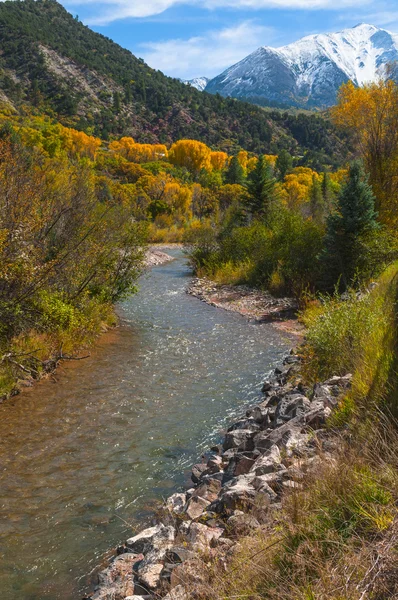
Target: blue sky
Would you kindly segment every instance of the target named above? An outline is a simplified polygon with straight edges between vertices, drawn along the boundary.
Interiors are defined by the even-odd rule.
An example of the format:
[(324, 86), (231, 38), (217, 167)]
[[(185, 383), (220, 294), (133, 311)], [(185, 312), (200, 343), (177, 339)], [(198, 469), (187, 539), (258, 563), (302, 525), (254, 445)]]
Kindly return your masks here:
[(262, 45), (278, 46), (292, 42), (305, 35), (322, 32), (337, 31), (364, 21), (398, 33), (398, 0), (143, 0), (61, 0), (66, 8), (94, 30), (104, 34), (146, 61), (151, 66), (173, 77), (190, 78), (201, 76), (213, 77), (243, 58)]

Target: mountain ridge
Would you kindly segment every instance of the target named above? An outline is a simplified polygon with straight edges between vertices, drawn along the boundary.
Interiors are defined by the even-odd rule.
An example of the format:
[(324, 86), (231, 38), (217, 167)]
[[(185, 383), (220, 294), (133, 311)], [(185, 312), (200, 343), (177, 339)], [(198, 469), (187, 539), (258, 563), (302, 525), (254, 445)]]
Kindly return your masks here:
[(206, 87), (206, 91), (232, 97), (249, 99), (256, 97), (296, 106), (317, 107), (328, 107), (335, 104), (339, 87), (351, 79), (356, 86), (390, 77), (389, 65), (393, 66), (398, 60), (398, 35), (372, 25), (361, 23), (353, 27), (334, 33), (310, 35), (300, 39), (296, 42), (277, 48), (262, 46), (246, 57), (210, 81)]

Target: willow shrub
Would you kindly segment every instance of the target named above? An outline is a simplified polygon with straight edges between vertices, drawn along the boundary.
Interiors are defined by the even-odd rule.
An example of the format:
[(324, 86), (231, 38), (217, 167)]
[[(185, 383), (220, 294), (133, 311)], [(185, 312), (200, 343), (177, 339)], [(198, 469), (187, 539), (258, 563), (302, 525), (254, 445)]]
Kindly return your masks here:
[(318, 256), (322, 247), (323, 231), (316, 224), (298, 215), (282, 210), (269, 228), (260, 221), (255, 221), (249, 225), (229, 228), (218, 233), (208, 222), (191, 231), (186, 240), (190, 257), (196, 271), (223, 283), (245, 283), (258, 287), (268, 289), (277, 294), (291, 294), (299, 296), (303, 290), (313, 287), (318, 275)]

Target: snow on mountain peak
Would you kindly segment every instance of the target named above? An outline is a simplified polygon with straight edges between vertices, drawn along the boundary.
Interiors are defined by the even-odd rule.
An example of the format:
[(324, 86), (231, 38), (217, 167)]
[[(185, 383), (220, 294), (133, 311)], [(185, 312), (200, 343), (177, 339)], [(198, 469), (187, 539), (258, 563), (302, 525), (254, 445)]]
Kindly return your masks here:
[(325, 33), (307, 36), (291, 44), (277, 48), (263, 46), (213, 80), (208, 83), (207, 90), (242, 97), (261, 97), (280, 102), (316, 105), (332, 105), (335, 101), (337, 92), (342, 83), (348, 80), (359, 86), (387, 78), (387, 65), (398, 62), (398, 35), (366, 23), (360, 23), (354, 27), (334, 33)]

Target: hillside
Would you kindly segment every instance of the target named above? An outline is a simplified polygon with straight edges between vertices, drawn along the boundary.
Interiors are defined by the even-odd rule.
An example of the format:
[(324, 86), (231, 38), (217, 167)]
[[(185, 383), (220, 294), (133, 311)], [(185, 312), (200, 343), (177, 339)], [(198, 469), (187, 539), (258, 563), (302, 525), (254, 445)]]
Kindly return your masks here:
[(109, 39), (92, 31), (74, 18), (55, 0), (24, 0), (20, 2), (5, 1), (0, 4), (0, 99), (6, 107), (12, 106), (17, 112), (26, 105), (37, 112), (53, 115), (63, 123), (107, 139), (110, 134), (133, 136), (138, 142), (156, 143), (169, 143), (182, 138), (198, 139), (214, 147), (229, 151), (239, 147), (258, 152), (268, 152), (287, 147), (293, 152), (304, 154), (306, 150), (317, 151), (324, 150), (327, 155), (332, 154), (341, 161), (345, 154), (340, 137), (329, 123), (316, 116), (306, 118), (305, 128), (311, 135), (296, 137), (297, 124), (295, 117), (283, 118), (277, 113), (267, 113), (255, 106), (217, 95), (203, 94), (195, 89), (150, 68), (141, 60)]

